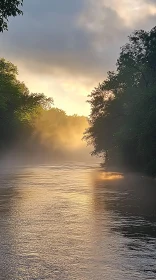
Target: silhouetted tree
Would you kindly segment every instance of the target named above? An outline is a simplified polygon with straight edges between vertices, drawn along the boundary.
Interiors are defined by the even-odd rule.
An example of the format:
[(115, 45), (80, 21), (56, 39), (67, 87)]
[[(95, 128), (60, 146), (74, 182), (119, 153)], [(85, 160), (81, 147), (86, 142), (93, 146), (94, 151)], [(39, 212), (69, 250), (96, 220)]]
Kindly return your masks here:
[(156, 173), (156, 92), (156, 26), (149, 32), (141, 30), (135, 32), (129, 38), (129, 42), (121, 48), (121, 52), (117, 64), (117, 68), (115, 72), (109, 72), (106, 80), (93, 90), (90, 96), (89, 102), (91, 106), (91, 114), (89, 120), (90, 126), (85, 135), (86, 140), (94, 146), (93, 154), (103, 154), (104, 158), (107, 156), (107, 161), (105, 162), (107, 166), (114, 165), (120, 165), (139, 170), (155, 175)]
[(22, 10), (20, 8), (23, 4), (23, 0), (0, 0), (0, 32), (3, 32), (4, 30), (8, 30), (8, 18), (11, 16), (15, 17), (15, 16), (23, 14)]
[(30, 93), (28, 89), (24, 83), (20, 82), (17, 78), (18, 71), (16, 66), (15, 66), (10, 62), (8, 62), (4, 59), (0, 59), (0, 146), (7, 146), (7, 143), (11, 143), (17, 140), (22, 133), (25, 128), (31, 128), (33, 125), (33, 121), (42, 109), (45, 108), (53, 102), (52, 98), (47, 98), (43, 95), (45, 94)]

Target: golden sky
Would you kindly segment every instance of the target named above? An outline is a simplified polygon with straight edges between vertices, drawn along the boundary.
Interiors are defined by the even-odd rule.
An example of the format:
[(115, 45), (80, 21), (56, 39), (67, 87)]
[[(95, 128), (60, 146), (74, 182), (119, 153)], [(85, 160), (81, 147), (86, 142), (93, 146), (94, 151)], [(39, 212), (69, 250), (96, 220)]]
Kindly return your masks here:
[(19, 78), (23, 80), (32, 92), (43, 92), (48, 96), (54, 97), (55, 106), (65, 110), (69, 114), (73, 114), (88, 115), (90, 110), (89, 106), (86, 102), (87, 96), (95, 86), (105, 78), (107, 71), (114, 69), (117, 57), (119, 54), (120, 48), (127, 40), (127, 36), (135, 29), (144, 29), (148, 30), (155, 26), (156, 19), (156, 0), (68, 0), (64, 1), (60, 0), (24, 0), (24, 15), (10, 20), (9, 31), (0, 35), (0, 47), (1, 57), (4, 57), (17, 65), (19, 70)]

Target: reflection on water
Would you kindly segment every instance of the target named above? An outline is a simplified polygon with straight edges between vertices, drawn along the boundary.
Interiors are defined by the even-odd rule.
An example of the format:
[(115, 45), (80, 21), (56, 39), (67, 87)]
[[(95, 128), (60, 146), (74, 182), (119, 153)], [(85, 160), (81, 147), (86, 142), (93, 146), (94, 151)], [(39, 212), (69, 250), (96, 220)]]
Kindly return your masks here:
[(134, 270), (135, 268), (140, 275), (137, 279), (156, 279), (156, 184), (153, 179), (133, 174), (127, 174), (123, 176), (115, 178), (116, 174), (107, 174), (108, 177), (114, 177), (114, 180), (108, 182), (107, 180), (95, 180), (94, 186), (95, 208), (95, 212), (98, 211), (103, 215), (107, 210), (112, 220), (110, 228), (113, 233), (122, 235), (124, 238), (123, 246), (128, 248), (127, 254), (124, 258), (128, 259), (129, 265), (132, 259)]
[(156, 279), (156, 273), (156, 192), (156, 185), (153, 180), (137, 175), (127, 175), (112, 173), (95, 172), (92, 167), (81, 164), (65, 164), (62, 165), (20, 168), (14, 172), (10, 170), (1, 171), (0, 186), (0, 279), (10, 280), (41, 279), (50, 280), (54, 279), (63, 280), (69, 279), (96, 280), (104, 279), (115, 280)]

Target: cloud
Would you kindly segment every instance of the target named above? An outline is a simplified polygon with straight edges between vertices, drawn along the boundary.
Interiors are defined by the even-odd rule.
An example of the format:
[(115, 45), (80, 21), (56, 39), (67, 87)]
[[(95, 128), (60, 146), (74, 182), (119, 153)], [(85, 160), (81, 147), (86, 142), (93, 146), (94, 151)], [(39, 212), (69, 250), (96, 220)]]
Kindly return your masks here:
[(90, 48), (90, 35), (77, 25), (77, 21), (83, 5), (82, 6), (83, 1), (79, 0), (79, 5), (72, 4), (73, 0), (63, 1), (56, 1), (46, 0), (47, 7), (43, 1), (33, 0), (27, 0), (25, 7), (24, 17), (19, 18), (11, 21), (9, 33), (5, 33), (3, 36), (4, 43), (3, 48), (4, 51), (10, 54), (18, 60), (22, 60), (23, 63), (34, 71), (45, 72), (50, 73), (54, 75), (63, 74), (77, 75), (77, 73), (81, 73), (82, 76), (88, 72), (93, 72), (94, 66), (97, 60), (96, 53)]
[(108, 1), (110, 0), (104, 0), (106, 1), (102, 1), (106, 7), (110, 7), (117, 12), (118, 16), (123, 20), (125, 25), (133, 27), (133, 26), (137, 25), (139, 21), (145, 21), (148, 16), (156, 15), (156, 6), (154, 2), (153, 3), (146, 0), (123, 0), (117, 1), (119, 0), (114, 0)]
[(152, 28), (155, 24), (156, 16), (156, 0), (119, 0), (100, 0), (96, 1), (92, 0), (88, 0), (87, 3), (86, 8), (81, 15), (79, 20), (79, 24), (85, 28), (90, 34), (92, 39), (92, 43), (94, 51), (100, 56), (101, 62), (98, 61), (98, 66), (100, 71), (103, 70), (103, 74), (115, 67), (115, 63), (120, 51), (120, 47), (126, 43), (128, 39), (128, 35), (137, 29), (144, 29), (148, 30)]
[[(80, 91), (87, 92), (83, 96), (95, 85), (105, 77), (107, 71), (114, 69), (116, 60), (121, 47), (127, 40), (127, 36), (135, 29), (142, 28), (149, 29), (154, 26), (156, 17), (156, 1), (152, 0), (79, 0), (68, 0), (64, 1), (60, 0), (32, 0), (24, 0), (24, 16), (10, 19), (9, 32), (0, 35), (0, 49), (1, 55), (11, 60), (19, 66), (19, 69), (26, 69), (22, 72), (29, 73), (32, 80), (34, 75), (40, 77), (47, 79), (48, 83), (51, 78), (53, 84), (60, 83), (59, 96), (61, 91), (65, 94), (69, 91), (70, 98), (79, 99)], [(83, 102), (80, 97), (79, 104)], [(66, 85), (68, 83), (68, 90)]]
[[(94, 15), (101, 20), (101, 28), (103, 32), (99, 33), (106, 38), (102, 40), (95, 33), (88, 29), (84, 25), (79, 22), (85, 9), (84, 0), (75, 1), (71, 0), (65, 1), (58, 0), (56, 1), (46, 0), (47, 5), (40, 0), (25, 0), (24, 16), (16, 19), (11, 20), (9, 32), (3, 35), (3, 52), (8, 53), (18, 61), (22, 62), (25, 66), (33, 71), (41, 73), (50, 73), (53, 75), (70, 75), (87, 79), (93, 79), (97, 80), (105, 71), (112, 61), (113, 62), (115, 55), (112, 58), (112, 53), (116, 54), (117, 52), (111, 44), (116, 41), (116, 34), (118, 34), (117, 42), (118, 40), (119, 42), (123, 32), (122, 23), (116, 12), (107, 7), (103, 11), (105, 17), (102, 21), (101, 19), (102, 13), (99, 18), (99, 11), (97, 8), (97, 14)], [(92, 1), (88, 1), (88, 5), (86, 6), (86, 10), (90, 10), (92, 6)], [(75, 5), (78, 1), (80, 4)], [(89, 17), (85, 19), (89, 21)]]

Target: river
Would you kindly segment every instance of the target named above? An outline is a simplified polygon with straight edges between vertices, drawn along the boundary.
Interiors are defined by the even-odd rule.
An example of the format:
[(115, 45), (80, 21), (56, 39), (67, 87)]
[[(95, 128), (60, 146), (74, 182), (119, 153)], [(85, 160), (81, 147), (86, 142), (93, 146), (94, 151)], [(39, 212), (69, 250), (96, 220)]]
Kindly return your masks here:
[(87, 164), (70, 162), (62, 164), (34, 166), (25, 166), (18, 168), (1, 168), (0, 179), (0, 280), (75, 280), (133, 280), (156, 279), (156, 183), (151, 179), (134, 174), (103, 173), (98, 167)]

